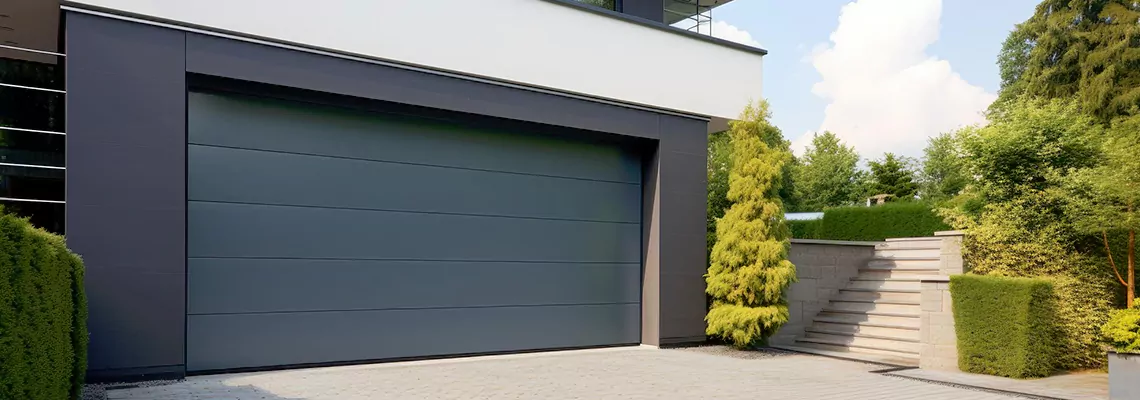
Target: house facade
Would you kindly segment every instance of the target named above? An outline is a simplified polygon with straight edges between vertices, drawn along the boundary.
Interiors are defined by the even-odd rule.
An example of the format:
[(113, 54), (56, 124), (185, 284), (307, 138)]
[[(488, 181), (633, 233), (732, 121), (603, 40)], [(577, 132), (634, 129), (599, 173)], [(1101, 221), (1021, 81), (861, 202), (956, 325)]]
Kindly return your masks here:
[(190, 0), (9, 0), (0, 5), (0, 151), (0, 205), (66, 237), (68, 245), (85, 260), (90, 332), (89, 379), (108, 380), (482, 354), (640, 344), (659, 346), (704, 340), (706, 134), (720, 129), (760, 92), (763, 50), (670, 26), (689, 19), (699, 26), (717, 1), (437, 0), (408, 1)]

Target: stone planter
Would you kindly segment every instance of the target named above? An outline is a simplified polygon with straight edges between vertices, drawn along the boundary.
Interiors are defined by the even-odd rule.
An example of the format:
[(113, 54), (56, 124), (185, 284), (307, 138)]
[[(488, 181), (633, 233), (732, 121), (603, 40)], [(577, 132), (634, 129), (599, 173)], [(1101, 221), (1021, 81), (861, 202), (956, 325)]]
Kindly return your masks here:
[(1110, 351), (1108, 354), (1109, 364), (1109, 385), (1110, 399), (1115, 400), (1136, 399), (1140, 399), (1140, 354), (1119, 353)]

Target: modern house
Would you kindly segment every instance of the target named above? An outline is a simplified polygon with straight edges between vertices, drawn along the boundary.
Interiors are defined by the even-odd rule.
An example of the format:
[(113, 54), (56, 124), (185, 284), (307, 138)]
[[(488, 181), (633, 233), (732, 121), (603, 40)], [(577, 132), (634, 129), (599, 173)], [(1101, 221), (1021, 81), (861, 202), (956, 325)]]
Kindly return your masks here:
[(313, 1), (287, 0), (4, 0), (0, 10), (0, 205), (66, 237), (68, 245), (85, 260), (90, 332), (89, 379), (115, 380), (231, 371), (618, 345), (666, 345), (704, 340), (706, 133), (720, 128), (761, 92), (762, 50), (669, 26), (688, 19), (702, 25), (710, 8), (728, 0), (628, 0), (620, 1), (520, 0)]

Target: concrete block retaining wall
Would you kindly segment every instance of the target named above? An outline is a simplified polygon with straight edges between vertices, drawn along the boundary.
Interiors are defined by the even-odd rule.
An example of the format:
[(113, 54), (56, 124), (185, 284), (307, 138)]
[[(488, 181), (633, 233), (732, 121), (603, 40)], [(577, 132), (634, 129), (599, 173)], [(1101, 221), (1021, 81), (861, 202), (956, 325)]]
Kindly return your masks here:
[(874, 255), (875, 245), (879, 242), (861, 242), (797, 239), (792, 239), (789, 259), (796, 267), (799, 281), (793, 284), (788, 292), (789, 320), (776, 335), (771, 338), (770, 343), (778, 345), (792, 345), (797, 337), (802, 335), (813, 319), (828, 303), (858, 272)]

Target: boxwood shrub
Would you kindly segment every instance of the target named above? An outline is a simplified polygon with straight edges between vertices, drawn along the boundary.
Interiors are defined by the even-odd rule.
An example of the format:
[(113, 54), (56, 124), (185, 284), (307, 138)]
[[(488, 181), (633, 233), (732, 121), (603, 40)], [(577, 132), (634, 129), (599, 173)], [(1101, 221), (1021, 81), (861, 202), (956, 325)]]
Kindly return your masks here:
[(961, 371), (1015, 378), (1045, 377), (1055, 371), (1060, 356), (1053, 285), (1049, 280), (1036, 278), (1017, 278), (976, 275), (951, 276), (950, 286), (957, 339), (958, 363)]
[(79, 398), (86, 369), (87, 334), (86, 325), (86, 301), (83, 289), (83, 266), (79, 258), (65, 247), (63, 238), (33, 227), (27, 220), (3, 213), (0, 217), (0, 399), (54, 400)]
[(951, 229), (933, 210), (930, 205), (919, 202), (899, 202), (870, 207), (855, 206), (825, 209), (823, 219), (811, 221), (789, 221), (793, 238), (859, 241), (880, 241), (887, 238), (931, 236), (935, 232)]

